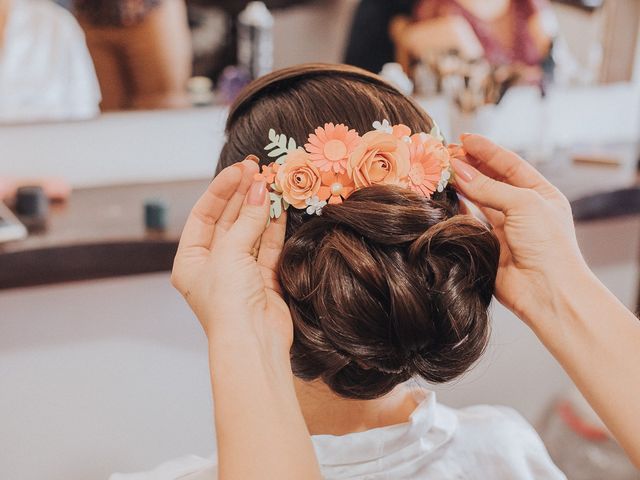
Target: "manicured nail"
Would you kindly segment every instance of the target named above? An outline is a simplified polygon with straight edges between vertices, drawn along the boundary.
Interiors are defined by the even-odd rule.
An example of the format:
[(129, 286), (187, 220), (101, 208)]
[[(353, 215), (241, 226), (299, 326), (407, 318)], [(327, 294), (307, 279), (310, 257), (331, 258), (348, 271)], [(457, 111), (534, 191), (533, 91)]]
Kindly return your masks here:
[(470, 182), (478, 175), (478, 171), (463, 161), (452, 157), (452, 165), (457, 179), (461, 180), (465, 182)]
[(258, 206), (262, 205), (264, 202), (266, 190), (266, 183), (262, 180), (255, 180), (252, 184), (248, 192), (247, 198), (247, 202), (249, 205)]
[(460, 136), (460, 140), (464, 142), (464, 141), (472, 135), (471, 133), (462, 133)]
[(246, 160), (252, 161), (258, 164), (260, 163), (260, 159), (255, 155), (251, 154), (249, 155), (247, 155), (245, 159)]

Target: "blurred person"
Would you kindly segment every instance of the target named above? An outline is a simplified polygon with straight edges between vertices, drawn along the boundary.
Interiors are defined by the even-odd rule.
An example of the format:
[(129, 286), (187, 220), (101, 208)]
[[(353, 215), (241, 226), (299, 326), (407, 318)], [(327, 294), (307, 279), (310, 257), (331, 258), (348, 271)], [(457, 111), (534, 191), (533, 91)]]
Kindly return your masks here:
[(432, 52), (457, 51), (461, 57), (468, 59), (484, 58), (493, 66), (511, 66), (528, 80), (535, 81), (543, 75), (541, 65), (549, 55), (556, 28), (555, 18), (547, 0), (419, 0), (411, 17), (397, 17), (391, 27), (391, 35), (397, 46), (398, 61), (408, 68), (412, 58), (422, 58)]
[(103, 99), (101, 105), (102, 111), (131, 109), (179, 108), (189, 106), (186, 85), (192, 70), (192, 49), (185, 2), (182, 0), (75, 0), (75, 9), (79, 20), (86, 33), (88, 46), (94, 61)]
[(395, 61), (395, 48), (389, 33), (391, 22), (396, 16), (410, 16), (417, 0), (399, 0), (395, 1), (381, 0), (362, 0), (357, 6), (353, 19), (345, 56), (345, 63), (365, 69), (379, 74), (384, 64)]
[(0, 121), (11, 122), (82, 119), (92, 117), (99, 113), (100, 92), (95, 72), (82, 30), (69, 12), (49, 0), (0, 0)]

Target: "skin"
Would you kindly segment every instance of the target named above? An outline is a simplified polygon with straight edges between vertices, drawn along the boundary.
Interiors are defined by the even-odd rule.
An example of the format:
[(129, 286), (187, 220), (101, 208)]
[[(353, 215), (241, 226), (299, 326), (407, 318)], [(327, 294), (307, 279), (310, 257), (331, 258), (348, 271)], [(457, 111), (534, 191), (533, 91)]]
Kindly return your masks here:
[[(321, 478), (309, 433), (346, 433), (404, 421), (413, 408), (401, 388), (384, 398), (368, 402), (339, 401), (320, 381), (306, 384), (293, 378), (289, 356), (292, 339), (291, 316), (280, 295), (275, 269), (284, 239), (285, 216), (265, 228), (269, 210), (263, 182), (251, 182), (258, 165), (249, 161), (222, 171), (195, 206), (186, 224), (175, 261), (172, 280), (198, 317), (208, 338), (213, 396), (215, 400), (220, 480), (232, 480)], [(640, 389), (640, 322), (591, 274), (578, 249), (569, 204), (564, 196), (523, 159), (478, 135), (465, 135), (461, 141), (468, 154), (468, 163), (453, 159), (457, 189), (484, 211), (501, 243), (500, 265), (496, 285), (496, 297), (534, 331), (577, 385), (632, 460), (640, 468), (640, 417), (636, 410)], [(334, 414), (337, 419), (321, 420)], [(255, 399), (260, 399), (260, 407), (256, 409)]]
[[(463, 57), (470, 59), (477, 59), (484, 56), (484, 50), (474, 31), (464, 17), (456, 15), (448, 15), (443, 17), (416, 23), (406, 17), (398, 17), (392, 20), (390, 27), (390, 34), (398, 47), (398, 62), (408, 68), (410, 56), (417, 58), (423, 57), (427, 52), (457, 49)], [(527, 25), (534, 42), (542, 56), (549, 50), (552, 38), (556, 33), (556, 26), (549, 9), (545, 8), (531, 17)], [(458, 0), (459, 4), (475, 16), (489, 22), (499, 18), (505, 14), (511, 3), (507, 0), (482, 1), (472, 0)]]

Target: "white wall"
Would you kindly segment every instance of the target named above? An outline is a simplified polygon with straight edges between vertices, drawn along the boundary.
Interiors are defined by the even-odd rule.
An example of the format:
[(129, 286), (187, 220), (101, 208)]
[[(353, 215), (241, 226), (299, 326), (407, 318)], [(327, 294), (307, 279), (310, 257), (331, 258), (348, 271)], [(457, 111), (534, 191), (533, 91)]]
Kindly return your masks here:
[(212, 177), (224, 139), (224, 125), (226, 118), (226, 108), (220, 107), (199, 109), (111, 113), (103, 115), (96, 119), (82, 122), (28, 125), (0, 126), (0, 176), (6, 175), (22, 177), (47, 176), (62, 176), (75, 187), (202, 178)]

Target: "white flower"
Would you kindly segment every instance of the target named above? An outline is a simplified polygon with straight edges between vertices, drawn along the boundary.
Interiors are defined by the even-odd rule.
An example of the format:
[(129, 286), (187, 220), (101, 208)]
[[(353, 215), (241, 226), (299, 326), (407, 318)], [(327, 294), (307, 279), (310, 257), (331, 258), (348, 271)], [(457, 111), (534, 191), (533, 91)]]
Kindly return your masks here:
[(375, 121), (372, 125), (375, 130), (390, 134), (394, 133), (393, 132), (393, 129), (388, 120), (384, 119), (382, 123), (378, 121)]
[(434, 123), (434, 125), (431, 130), (429, 134), (441, 142), (444, 142), (444, 137), (443, 137), (437, 124)]
[[(284, 200), (283, 200), (281, 195), (273, 192), (269, 192), (271, 204), (270, 207), (270, 219), (276, 219), (280, 217), (282, 213)], [(287, 205), (285, 205), (286, 210)]]
[(444, 169), (441, 174), (441, 176), (437, 186), (437, 191), (441, 193), (448, 184), (451, 177), (451, 173), (449, 169)]
[(310, 215), (321, 215), (323, 207), (327, 205), (327, 201), (320, 201), (319, 196), (312, 196), (314, 197), (306, 198), (305, 202), (307, 206), (306, 213)]

